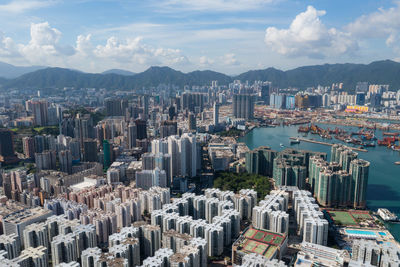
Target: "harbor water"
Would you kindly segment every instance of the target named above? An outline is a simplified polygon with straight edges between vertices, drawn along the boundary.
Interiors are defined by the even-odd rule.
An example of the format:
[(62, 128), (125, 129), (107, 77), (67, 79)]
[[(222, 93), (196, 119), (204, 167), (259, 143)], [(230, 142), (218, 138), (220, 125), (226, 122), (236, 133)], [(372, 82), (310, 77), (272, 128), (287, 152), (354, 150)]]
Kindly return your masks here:
[[(368, 152), (358, 152), (358, 157), (366, 160), (371, 163), (370, 167), (367, 194), (367, 204), (368, 208), (375, 211), (379, 208), (386, 208), (400, 216), (400, 166), (393, 163), (400, 160), (400, 152), (392, 150), (386, 147), (378, 146), (375, 147), (368, 147)], [(294, 145), (290, 145), (290, 137), (302, 137), (315, 140), (330, 143), (343, 143), (333, 138), (330, 140), (324, 139), (317, 135), (308, 134), (308, 136), (304, 137), (302, 133), (297, 133), (298, 126), (278, 126), (274, 128), (267, 127), (254, 129), (238, 140), (240, 142), (244, 142), (251, 150), (260, 146), (268, 146), (277, 151), (279, 151), (289, 147), (299, 149), (326, 152), (330, 160), (330, 146), (312, 143), (304, 142)], [(400, 241), (400, 224), (392, 223), (386, 223), (388, 229), (397, 240)], [(353, 127), (349, 127), (339, 126), (349, 132), (356, 132), (360, 129)], [(337, 126), (331, 125), (322, 125), (317, 125), (324, 129), (329, 128), (333, 129)], [(382, 132), (377, 130), (375, 134), (378, 139), (382, 139)]]

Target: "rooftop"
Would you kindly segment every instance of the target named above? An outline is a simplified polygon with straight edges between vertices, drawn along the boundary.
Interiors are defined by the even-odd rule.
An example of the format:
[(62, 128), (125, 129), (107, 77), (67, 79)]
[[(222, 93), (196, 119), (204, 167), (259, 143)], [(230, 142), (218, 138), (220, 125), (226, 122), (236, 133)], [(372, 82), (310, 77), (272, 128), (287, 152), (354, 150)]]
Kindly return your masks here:
[(243, 233), (242, 238), (239, 238), (234, 245), (239, 250), (246, 253), (255, 253), (263, 256), (269, 259), (274, 255), (276, 250), (283, 244), (286, 239), (286, 235), (269, 231), (257, 229), (252, 227), (250, 227)]

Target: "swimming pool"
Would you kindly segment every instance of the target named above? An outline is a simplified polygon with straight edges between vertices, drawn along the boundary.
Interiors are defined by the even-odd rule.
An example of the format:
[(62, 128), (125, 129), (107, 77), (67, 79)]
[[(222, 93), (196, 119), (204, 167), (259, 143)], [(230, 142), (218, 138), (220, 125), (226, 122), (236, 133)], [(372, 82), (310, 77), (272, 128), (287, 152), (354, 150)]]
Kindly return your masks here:
[(386, 236), (386, 233), (382, 232), (377, 232), (382, 236)]
[(373, 237), (371, 236), (376, 236), (376, 233), (371, 231), (363, 230), (350, 229), (346, 229), (345, 231), (347, 234), (354, 235), (365, 235), (369, 236)]

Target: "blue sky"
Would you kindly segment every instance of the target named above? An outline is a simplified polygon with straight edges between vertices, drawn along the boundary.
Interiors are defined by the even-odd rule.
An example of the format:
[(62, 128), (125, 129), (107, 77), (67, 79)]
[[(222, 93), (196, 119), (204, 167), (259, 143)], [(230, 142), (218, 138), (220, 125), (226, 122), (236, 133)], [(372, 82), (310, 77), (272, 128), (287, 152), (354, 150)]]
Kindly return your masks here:
[(400, 2), (381, 0), (318, 0), (304, 1), (282, 0), (157, 0), (134, 1), (124, 0), (0, 0), (0, 61), (18, 65), (40, 65), (72, 68), (90, 72), (100, 72), (114, 67), (139, 72), (153, 65), (168, 66), (186, 72), (198, 69), (209, 69), (235, 75), (247, 70), (271, 67), (287, 69), (305, 65), (348, 62), (363, 63), (385, 59), (400, 60)]

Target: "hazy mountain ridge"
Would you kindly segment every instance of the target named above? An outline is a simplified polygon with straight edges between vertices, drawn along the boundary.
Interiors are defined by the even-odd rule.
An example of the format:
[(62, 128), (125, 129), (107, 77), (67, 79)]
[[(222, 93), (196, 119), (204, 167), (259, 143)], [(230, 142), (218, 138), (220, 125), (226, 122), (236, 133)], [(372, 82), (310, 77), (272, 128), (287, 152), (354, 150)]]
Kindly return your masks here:
[(15, 66), (7, 63), (1, 62), (0, 63), (0, 76), (1, 78), (12, 79), (20, 76), (27, 73), (46, 68), (47, 67), (37, 66)]
[(34, 71), (13, 79), (0, 79), (0, 83), (3, 88), (52, 87), (62, 88), (65, 87), (81, 87), (119, 89), (136, 89), (146, 87), (157, 86), (160, 84), (168, 84), (182, 87), (185, 85), (210, 85), (212, 80), (217, 80), (220, 85), (226, 85), (236, 79), (252, 82), (256, 80), (271, 81), (273, 85), (281, 88), (290, 87), (296, 87), (303, 88), (321, 85), (328, 86), (334, 83), (343, 82), (346, 89), (353, 90), (358, 81), (366, 81), (375, 84), (388, 84), (395, 90), (400, 89), (400, 63), (388, 60), (383, 61), (377, 61), (366, 65), (362, 64), (329, 64), (301, 67), (286, 71), (279, 70), (274, 68), (269, 68), (262, 70), (252, 70), (233, 77), (217, 72), (207, 70), (184, 73), (168, 67), (151, 67), (143, 72), (132, 75), (124, 75), (112, 73), (104, 74), (95, 74), (85, 73), (73, 70), (60, 68), (48, 68)]
[(136, 74), (136, 73), (129, 71), (121, 69), (109, 69), (111, 70), (107, 70), (101, 73), (102, 74), (114, 74), (127, 76), (131, 76)]

